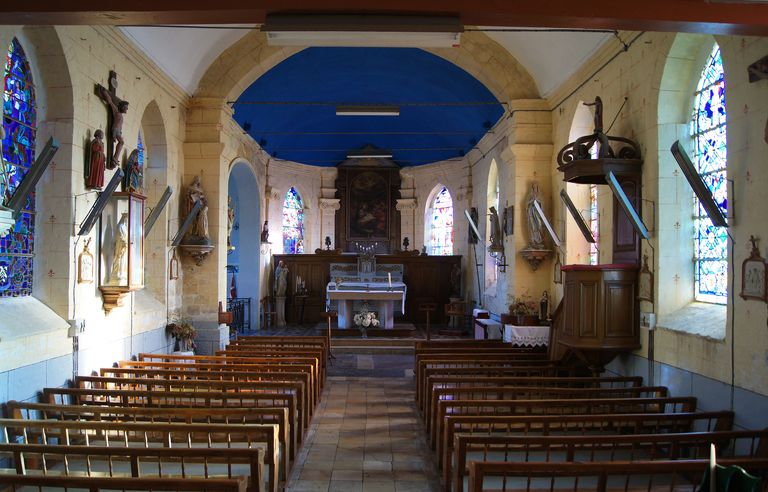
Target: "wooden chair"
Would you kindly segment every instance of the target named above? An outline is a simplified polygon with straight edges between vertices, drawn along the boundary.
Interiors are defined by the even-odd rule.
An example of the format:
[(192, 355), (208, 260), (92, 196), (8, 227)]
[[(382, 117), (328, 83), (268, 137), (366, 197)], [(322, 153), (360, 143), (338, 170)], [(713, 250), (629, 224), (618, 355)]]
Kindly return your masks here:
[(467, 311), (467, 303), (464, 301), (455, 301), (445, 305), (444, 308), (446, 317), (449, 319), (449, 326), (447, 330), (443, 330), (440, 332), (449, 335), (456, 335), (456, 336), (464, 334), (466, 322), (468, 316)]
[(260, 302), (261, 306), (262, 324), (262, 329), (268, 329), (272, 322), (274, 316), (275, 319), (277, 314), (275, 301), (273, 296), (264, 296)]
[(426, 338), (428, 341), (431, 340), (431, 332), (430, 317), (431, 313), (437, 309), (437, 304), (433, 302), (429, 302), (425, 303), (421, 303), (419, 307), (420, 311), (426, 312)]

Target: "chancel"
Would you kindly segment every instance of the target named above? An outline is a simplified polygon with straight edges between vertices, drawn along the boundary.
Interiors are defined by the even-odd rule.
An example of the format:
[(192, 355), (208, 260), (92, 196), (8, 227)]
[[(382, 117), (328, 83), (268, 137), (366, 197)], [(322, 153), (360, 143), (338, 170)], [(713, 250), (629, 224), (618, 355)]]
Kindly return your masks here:
[[(519, 489), (543, 476), (549, 489), (573, 488), (560, 478), (573, 475), (587, 483), (636, 484), (632, 470), (663, 474), (675, 489), (724, 482), (701, 451), (718, 442), (713, 459), (765, 476), (768, 464), (755, 443), (767, 439), (768, 364), (765, 188), (768, 32), (768, 3), (755, 1), (648, 0), (640, 6), (623, 2), (454, 2), (439, 10), (434, 2), (250, 2), (133, 2), (130, 6), (100, 2), (6, 2), (0, 6), (3, 83), (0, 160), (0, 402), (7, 407), (0, 442), (0, 486), (60, 486), (72, 489), (381, 491)], [(681, 450), (678, 464), (656, 450)], [(79, 433), (84, 442), (44, 438)], [(545, 456), (542, 449), (575, 449)], [(208, 450), (224, 443), (221, 457)]]

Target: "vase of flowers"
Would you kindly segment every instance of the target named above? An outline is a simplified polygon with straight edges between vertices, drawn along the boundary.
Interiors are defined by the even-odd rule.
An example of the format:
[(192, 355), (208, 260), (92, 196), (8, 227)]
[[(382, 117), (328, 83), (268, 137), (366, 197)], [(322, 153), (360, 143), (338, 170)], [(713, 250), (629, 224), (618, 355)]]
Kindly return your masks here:
[(175, 341), (174, 347), (174, 351), (194, 351), (196, 347), (194, 340), (197, 334), (196, 330), (188, 320), (184, 319), (180, 319), (167, 324), (166, 329), (167, 333), (171, 335)]
[(519, 296), (513, 296), (512, 301), (509, 307), (509, 313), (511, 320), (511, 324), (522, 326), (535, 326), (539, 325), (539, 319), (538, 312), (539, 306), (528, 295), (523, 295)]
[(375, 313), (370, 311), (367, 303), (364, 302), (360, 312), (354, 315), (353, 320), (354, 324), (361, 332), (362, 338), (367, 338), (367, 327), (379, 327), (379, 321), (376, 317)]

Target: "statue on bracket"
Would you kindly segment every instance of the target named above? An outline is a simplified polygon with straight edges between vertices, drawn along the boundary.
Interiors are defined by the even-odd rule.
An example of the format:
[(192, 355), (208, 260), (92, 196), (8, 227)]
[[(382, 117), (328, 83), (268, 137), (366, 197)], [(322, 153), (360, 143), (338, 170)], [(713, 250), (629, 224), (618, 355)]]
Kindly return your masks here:
[(124, 143), (122, 132), (124, 118), (123, 115), (127, 112), (129, 103), (117, 96), (117, 74), (113, 71), (109, 71), (109, 90), (98, 83), (96, 86), (96, 92), (99, 97), (109, 108), (109, 116), (107, 129), (110, 136), (109, 143), (118, 142), (107, 164), (107, 169), (114, 169), (119, 166), (119, 162)]
[(124, 283), (127, 275), (127, 259), (126, 255), (128, 242), (128, 212), (123, 212), (117, 225), (115, 237), (114, 249), (110, 275), (109, 279), (109, 283), (115, 285), (119, 285)]
[(236, 250), (232, 243), (231, 237), (234, 226), (235, 220), (235, 208), (231, 196), (228, 197), (227, 218), (227, 247), (230, 252)]
[(199, 200), (202, 205), (192, 225), (190, 232), (190, 236), (192, 244), (210, 243), (210, 239), (208, 227), (208, 202), (201, 184), (200, 177), (196, 175), (194, 179), (187, 190), (187, 202), (186, 213), (189, 214)]
[(104, 148), (104, 143), (103, 139), (104, 135), (102, 129), (97, 129), (94, 133), (94, 135), (89, 147), (89, 154), (86, 163), (85, 175), (86, 179), (85, 186), (88, 189), (93, 189), (102, 190), (104, 183), (104, 178), (106, 162), (106, 156)]
[(527, 201), (526, 208), (526, 212), (528, 224), (528, 248), (535, 249), (544, 249), (543, 228), (543, 224), (541, 219), (535, 208), (536, 201), (541, 207), (541, 202), (539, 198), (539, 186), (537, 182), (532, 182), (530, 194)]

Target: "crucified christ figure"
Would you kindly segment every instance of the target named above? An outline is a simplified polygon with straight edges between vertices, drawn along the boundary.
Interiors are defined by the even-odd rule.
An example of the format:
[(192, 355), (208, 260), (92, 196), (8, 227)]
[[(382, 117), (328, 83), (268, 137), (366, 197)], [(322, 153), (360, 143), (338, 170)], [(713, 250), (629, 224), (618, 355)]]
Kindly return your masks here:
[(124, 142), (122, 134), (123, 116), (128, 110), (128, 102), (119, 98), (116, 94), (117, 85), (116, 74), (111, 70), (109, 80), (110, 89), (107, 89), (98, 83), (96, 87), (97, 95), (109, 106), (111, 119), (108, 130), (110, 137), (110, 142), (118, 142), (107, 165), (107, 169), (113, 169), (119, 166), (119, 159), (123, 148)]

